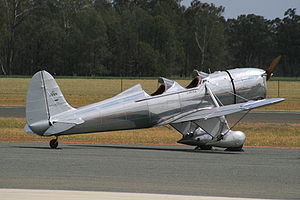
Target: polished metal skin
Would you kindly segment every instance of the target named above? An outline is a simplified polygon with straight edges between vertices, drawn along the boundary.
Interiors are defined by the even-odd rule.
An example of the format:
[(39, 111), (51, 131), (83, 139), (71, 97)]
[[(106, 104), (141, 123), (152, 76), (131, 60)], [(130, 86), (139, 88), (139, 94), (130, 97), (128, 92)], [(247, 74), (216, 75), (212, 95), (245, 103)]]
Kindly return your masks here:
[[(165, 78), (159, 78), (160, 87), (153, 94), (149, 95), (143, 90), (139, 84), (134, 86), (111, 98), (100, 102), (75, 109), (68, 104), (62, 94), (55, 80), (48, 72), (44, 71), (37, 72), (33, 77), (28, 90), (26, 106), (26, 115), (27, 123), (24, 130), (29, 133), (34, 133), (43, 136), (55, 136), (96, 132), (135, 129), (146, 128), (169, 124), (184, 136), (179, 142), (190, 145), (194, 145), (203, 149), (208, 149), (212, 146), (216, 146), (233, 149), (241, 149), (245, 141), (245, 134), (239, 131), (230, 131), (225, 115), (267, 105), (283, 101), (281, 98), (265, 99), (266, 95), (266, 73), (264, 70), (252, 68), (241, 68), (207, 74), (203, 72), (194, 71), (194, 79), (189, 86), (183, 87), (176, 82)], [(57, 139), (50, 141), (50, 145), (53, 149), (57, 147)]]

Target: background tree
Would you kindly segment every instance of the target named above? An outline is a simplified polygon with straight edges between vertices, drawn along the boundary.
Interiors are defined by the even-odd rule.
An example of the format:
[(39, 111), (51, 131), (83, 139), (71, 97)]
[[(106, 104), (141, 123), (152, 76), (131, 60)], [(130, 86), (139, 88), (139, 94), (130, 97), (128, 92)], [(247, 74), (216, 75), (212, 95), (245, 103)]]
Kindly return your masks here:
[(213, 4), (208, 4), (198, 0), (193, 0), (190, 7), (181, 6), (181, 0), (41, 0), (0, 0), (0, 74), (18, 74), (31, 75), (40, 69), (45, 69), (54, 74), (59, 75), (108, 76), (189, 76), (194, 68), (207, 72), (239, 66), (253, 66), (262, 68), (268, 65), (275, 56), (284, 55), (278, 71), (279, 75), (290, 76), (300, 76), (300, 58), (299, 54), (300, 42), (300, 20), (294, 9), (287, 9), (284, 19), (267, 20), (260, 16), (254, 15), (242, 15), (235, 19), (225, 20), (223, 16), (224, 7), (217, 7)]
[(202, 70), (208, 73), (209, 69), (214, 70), (221, 67), (225, 62), (225, 57), (227, 53), (225, 45), (226, 40), (225, 39), (224, 29), (225, 21), (221, 15), (225, 9), (222, 7), (216, 7), (212, 4), (202, 3), (198, 0), (194, 0), (189, 8), (184, 13), (186, 24), (185, 39), (186, 63), (186, 67), (185, 75), (197, 66), (201, 70)]
[(229, 19), (227, 22), (226, 32), (228, 37), (228, 42), (227, 44), (230, 50), (231, 59), (229, 63), (234, 66), (254, 66), (261, 67), (266, 65), (270, 63), (270, 56), (274, 52), (273, 49), (274, 41), (272, 41), (271, 22), (262, 17), (251, 14), (249, 15), (242, 15), (235, 19)]
[(17, 37), (21, 34), (18, 28), (32, 9), (32, 5), (30, 1), (22, 0), (2, 0), (0, 3), (0, 15), (2, 20), (0, 20), (0, 33), (1, 37), (0, 48), (0, 62), (1, 70), (3, 74), (12, 74), (15, 63), (15, 57), (18, 52), (18, 44)]
[(280, 69), (283, 76), (295, 76), (300, 77), (300, 16), (296, 14), (295, 9), (289, 9), (285, 12), (285, 16), (277, 25), (277, 30), (276, 34), (277, 44), (276, 52), (281, 55), (283, 55), (283, 60), (282, 65), (284, 65)]

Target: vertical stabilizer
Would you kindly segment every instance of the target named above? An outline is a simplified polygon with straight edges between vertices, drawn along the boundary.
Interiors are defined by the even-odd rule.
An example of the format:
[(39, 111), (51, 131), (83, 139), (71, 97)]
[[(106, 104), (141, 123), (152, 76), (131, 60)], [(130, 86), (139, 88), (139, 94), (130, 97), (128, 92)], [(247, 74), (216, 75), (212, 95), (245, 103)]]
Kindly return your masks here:
[(27, 124), (31, 130), (35, 133), (42, 135), (51, 125), (49, 119), (53, 116), (60, 113), (74, 109), (67, 103), (60, 89), (55, 80), (48, 72), (44, 71), (39, 71), (33, 76), (29, 86), (26, 102), (26, 116)]
[(44, 81), (45, 95), (47, 100), (46, 102), (48, 105), (48, 111), (50, 116), (53, 116), (60, 113), (70, 110), (75, 109), (68, 104), (63, 95), (61, 91), (54, 78), (49, 73), (45, 71), (41, 71), (42, 75), (43, 83)]

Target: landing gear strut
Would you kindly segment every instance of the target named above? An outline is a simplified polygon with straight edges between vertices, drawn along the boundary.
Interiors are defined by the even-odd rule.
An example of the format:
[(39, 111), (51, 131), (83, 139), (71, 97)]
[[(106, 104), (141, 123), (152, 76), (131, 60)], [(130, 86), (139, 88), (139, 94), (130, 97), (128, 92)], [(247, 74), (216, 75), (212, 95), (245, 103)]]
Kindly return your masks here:
[(58, 137), (54, 138), (56, 139), (52, 139), (49, 143), (49, 144), (52, 149), (56, 149), (58, 145)]

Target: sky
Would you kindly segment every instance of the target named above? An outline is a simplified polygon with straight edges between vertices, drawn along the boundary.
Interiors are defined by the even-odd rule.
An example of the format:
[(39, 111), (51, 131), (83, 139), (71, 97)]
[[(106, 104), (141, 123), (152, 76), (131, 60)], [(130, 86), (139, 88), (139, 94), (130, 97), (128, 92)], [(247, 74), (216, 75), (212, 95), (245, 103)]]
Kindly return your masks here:
[[(231, 18), (237, 18), (239, 15), (244, 14), (253, 14), (262, 16), (267, 19), (283, 18), (284, 16), (284, 12), (289, 8), (296, 8), (296, 14), (300, 16), (300, 0), (200, 0), (203, 4), (204, 2), (208, 3), (212, 3), (216, 5), (214, 6), (223, 6), (225, 7), (225, 11), (223, 15), (226, 19)], [(189, 7), (192, 0), (182, 0), (182, 4)]]

